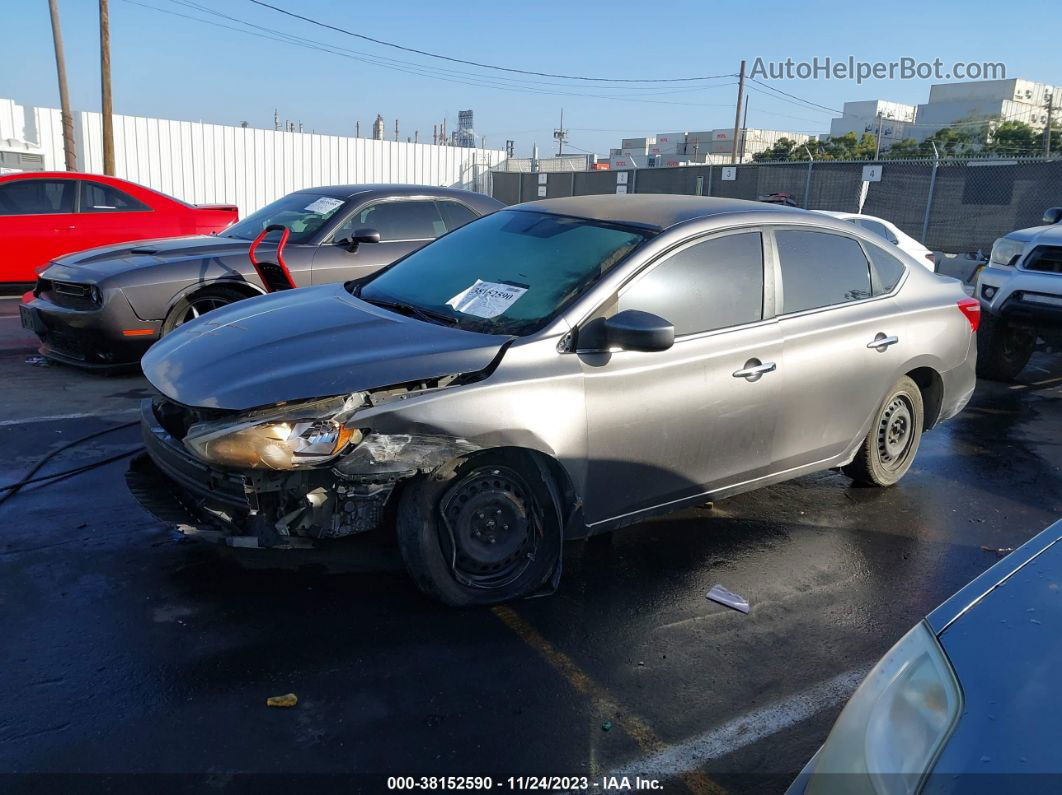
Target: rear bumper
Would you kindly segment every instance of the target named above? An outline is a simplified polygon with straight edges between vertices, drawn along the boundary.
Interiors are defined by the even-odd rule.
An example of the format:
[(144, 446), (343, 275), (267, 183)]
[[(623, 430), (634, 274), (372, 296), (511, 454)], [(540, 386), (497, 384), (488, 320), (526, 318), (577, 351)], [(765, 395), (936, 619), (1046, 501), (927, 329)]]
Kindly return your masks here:
[(976, 372), (976, 358), (977, 354), (976, 335), (971, 334), (968, 352), (966, 357), (962, 364), (948, 371), (941, 373), (941, 378), (943, 385), (942, 401), (935, 425), (952, 418), (962, 411), (972, 398), (977, 383)]
[(72, 308), (59, 305), (42, 297), (35, 297), (21, 304), (22, 324), (33, 331), (41, 341), (41, 354), (68, 364), (88, 369), (105, 370), (133, 366), (160, 335), (162, 322), (139, 320), (120, 289), (106, 293), (102, 307), (88, 309)]

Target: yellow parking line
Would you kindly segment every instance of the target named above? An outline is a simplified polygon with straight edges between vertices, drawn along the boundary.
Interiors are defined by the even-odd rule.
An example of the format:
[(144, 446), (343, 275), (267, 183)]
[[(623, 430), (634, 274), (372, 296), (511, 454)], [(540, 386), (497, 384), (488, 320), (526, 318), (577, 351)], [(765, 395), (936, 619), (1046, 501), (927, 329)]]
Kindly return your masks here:
[[(530, 647), (539, 654), (557, 670), (575, 690), (589, 697), (600, 714), (607, 714), (614, 723), (633, 739), (646, 754), (660, 753), (669, 747), (653, 730), (647, 723), (614, 698), (608, 690), (596, 682), (568, 655), (554, 646), (530, 624), (508, 606), (495, 606), (491, 612)], [(725, 795), (725, 790), (705, 774), (696, 771), (683, 774), (681, 778), (689, 790), (697, 795)]]

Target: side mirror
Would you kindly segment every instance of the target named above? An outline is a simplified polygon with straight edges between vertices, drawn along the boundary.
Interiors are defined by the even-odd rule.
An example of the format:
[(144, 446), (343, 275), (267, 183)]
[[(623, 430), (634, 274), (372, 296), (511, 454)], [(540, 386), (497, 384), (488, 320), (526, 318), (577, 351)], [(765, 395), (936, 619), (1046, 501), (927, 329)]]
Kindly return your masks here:
[(381, 239), (380, 234), (376, 229), (368, 228), (360, 228), (355, 230), (351, 235), (335, 242), (345, 247), (350, 251), (355, 251), (360, 243), (379, 243)]
[(672, 347), (675, 337), (674, 326), (668, 321), (654, 314), (637, 310), (625, 310), (605, 320), (604, 327), (607, 344), (626, 350), (648, 352), (667, 350)]
[(1053, 207), (1046, 210), (1045, 211), (1042, 218), (1043, 225), (1052, 225), (1058, 223), (1062, 218), (1062, 207)]

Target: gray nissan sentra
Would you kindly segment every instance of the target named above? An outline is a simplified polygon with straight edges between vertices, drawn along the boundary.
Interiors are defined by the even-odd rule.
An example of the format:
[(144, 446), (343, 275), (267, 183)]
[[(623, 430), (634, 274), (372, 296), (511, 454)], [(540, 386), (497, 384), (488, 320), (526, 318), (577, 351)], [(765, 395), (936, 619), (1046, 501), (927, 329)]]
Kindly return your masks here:
[(368, 277), (353, 282), (283, 292), (239, 302), (187, 323), (154, 345), (142, 361), (145, 374), (159, 394), (142, 407), (148, 455), (134, 463), (129, 482), (144, 504), (191, 534), (237, 546), (301, 548), (380, 528), (394, 528), (407, 569), (423, 591), (451, 605), (492, 603), (550, 589), (560, 577), (562, 540), (603, 532), (665, 512), (837, 466), (859, 483), (882, 487), (897, 483), (912, 464), (922, 433), (960, 412), (973, 394), (978, 306), (954, 279), (936, 275), (871, 233), (817, 213), (738, 200), (664, 195), (612, 195), (555, 199), (514, 206), (472, 222)]

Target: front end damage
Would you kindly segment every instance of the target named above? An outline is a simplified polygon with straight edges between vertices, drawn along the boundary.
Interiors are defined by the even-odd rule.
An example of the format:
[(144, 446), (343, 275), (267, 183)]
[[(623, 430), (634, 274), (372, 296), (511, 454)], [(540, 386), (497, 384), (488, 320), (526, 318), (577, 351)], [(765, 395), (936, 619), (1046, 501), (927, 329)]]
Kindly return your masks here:
[[(276, 468), (263, 456), (248, 461), (246, 466), (225, 466), (207, 462), (189, 450), (189, 435), (218, 424), (233, 427), (234, 412), (189, 408), (159, 396), (141, 403), (141, 425), (147, 453), (133, 460), (126, 478), (130, 489), (141, 505), (163, 521), (176, 525), (184, 534), (237, 547), (272, 548), (313, 547), (320, 542), (359, 534), (381, 527), (399, 483), (477, 449), (467, 441), (437, 434), (383, 434), (360, 430), (343, 451), (327, 463), (291, 469)], [(347, 397), (351, 411), (404, 397), (414, 390), (404, 387)], [(439, 388), (439, 384), (417, 385), (417, 390)]]

